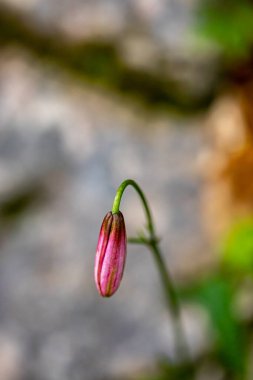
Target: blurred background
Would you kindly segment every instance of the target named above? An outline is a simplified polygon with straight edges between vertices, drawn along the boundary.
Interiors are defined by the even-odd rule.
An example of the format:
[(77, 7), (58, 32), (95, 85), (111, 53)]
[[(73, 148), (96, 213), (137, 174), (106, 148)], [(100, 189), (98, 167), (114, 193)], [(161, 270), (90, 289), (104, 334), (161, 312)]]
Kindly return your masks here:
[[(192, 379), (196, 380), (253, 379), (253, 278), (253, 4), (250, 0), (54, 0), (0, 0), (0, 380), (139, 380)], [(101, 299), (95, 288), (93, 277), (94, 257), (100, 225), (105, 214), (111, 207), (116, 188), (125, 178), (133, 178), (140, 184), (150, 202), (165, 258), (181, 298), (183, 322), (192, 358), (187, 364), (175, 355), (173, 329), (166, 309), (158, 275), (151, 256), (144, 247), (129, 245), (125, 274), (119, 291), (110, 299)], [(133, 190), (127, 189), (122, 204), (129, 236), (140, 230), (145, 222), (140, 202)]]

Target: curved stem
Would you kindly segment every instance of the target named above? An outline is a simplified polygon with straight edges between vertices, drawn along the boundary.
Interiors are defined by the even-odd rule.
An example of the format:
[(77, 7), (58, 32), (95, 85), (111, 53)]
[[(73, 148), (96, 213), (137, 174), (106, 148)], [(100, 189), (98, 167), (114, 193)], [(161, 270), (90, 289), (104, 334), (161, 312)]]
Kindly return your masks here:
[(135, 181), (131, 179), (126, 179), (128, 180), (123, 181), (119, 187), (116, 193), (113, 204), (112, 208), (112, 212), (113, 214), (118, 212), (119, 210), (121, 199), (124, 192), (127, 186), (131, 185), (136, 190), (140, 197), (146, 214), (147, 222), (147, 227), (149, 232), (152, 237), (156, 237), (155, 236), (154, 226), (151, 214), (148, 204), (148, 202), (143, 192), (139, 186)]
[(159, 240), (156, 236), (154, 225), (148, 202), (143, 192), (137, 183), (131, 179), (126, 179), (119, 187), (115, 196), (112, 208), (112, 213), (116, 213), (119, 212), (120, 204), (124, 191), (129, 184), (136, 190), (140, 197), (144, 208), (147, 220), (147, 229), (149, 234), (149, 238), (141, 237), (132, 238), (129, 242), (147, 245), (152, 253), (159, 272), (169, 310), (172, 314), (174, 323), (178, 355), (189, 359), (188, 348), (180, 316), (180, 303), (172, 281), (159, 247)]

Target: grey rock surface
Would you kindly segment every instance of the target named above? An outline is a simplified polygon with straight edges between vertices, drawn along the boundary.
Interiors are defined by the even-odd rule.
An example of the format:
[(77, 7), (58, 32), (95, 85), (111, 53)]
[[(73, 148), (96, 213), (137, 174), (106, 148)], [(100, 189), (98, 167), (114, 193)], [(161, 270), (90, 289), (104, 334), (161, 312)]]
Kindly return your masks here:
[(67, 0), (63, 1), (53, 0), (25, 0), (21, 2), (17, 0), (0, 0), (0, 4), (4, 4), (19, 11), (25, 19), (43, 34), (53, 34), (57, 32), (65, 37), (67, 41), (107, 41), (116, 49), (123, 64), (133, 69), (140, 69), (159, 78), (165, 78), (169, 80), (176, 91), (184, 97), (196, 100), (210, 96), (216, 88), (220, 65), (218, 53), (214, 47), (206, 42), (200, 42), (196, 30), (199, 0), (126, 0), (122, 1), (112, 0)]
[(196, 7), (198, 4), (198, 0), (192, 0), (188, 1), (184, 0), (126, 0), (122, 1), (112, 0), (67, 0), (63, 1), (55, 0), (25, 0), (21, 2), (18, 0), (1, 0), (1, 3), (14, 7), (43, 25), (53, 28), (58, 27), (78, 37), (86, 37), (98, 35), (104, 37), (112, 35), (115, 36), (119, 33), (124, 33), (126, 29), (135, 28), (136, 30), (148, 32), (151, 37), (159, 39), (178, 47), (178, 42), (183, 43), (185, 37), (192, 20)]
[[(93, 263), (99, 228), (104, 214), (110, 209), (116, 188), (127, 176), (136, 179), (144, 189), (150, 201), (166, 258), (173, 272), (185, 264), (192, 254), (203, 253), (206, 242), (201, 222), (199, 197), (201, 189), (201, 180), (196, 169), (196, 160), (204, 142), (204, 132), (201, 125), (202, 118), (183, 119), (161, 114), (152, 115), (132, 106), (127, 108), (116, 96), (87, 87), (82, 88), (51, 68), (43, 68), (28, 56), (14, 51), (6, 51), (0, 59), (0, 218), (1, 222), (0, 243), (0, 378), (6, 380), (95, 380), (116, 377), (149, 365), (160, 355), (173, 356), (173, 335), (163, 301), (158, 275), (148, 252), (144, 248), (129, 246), (125, 275), (120, 289), (112, 299), (101, 299), (96, 291), (93, 279)], [(122, 204), (129, 236), (144, 224), (143, 213), (136, 194), (129, 188)], [(40, 196), (10, 217), (5, 206), (35, 187)], [(193, 347), (199, 351), (203, 340), (194, 316), (190, 329), (194, 336)]]

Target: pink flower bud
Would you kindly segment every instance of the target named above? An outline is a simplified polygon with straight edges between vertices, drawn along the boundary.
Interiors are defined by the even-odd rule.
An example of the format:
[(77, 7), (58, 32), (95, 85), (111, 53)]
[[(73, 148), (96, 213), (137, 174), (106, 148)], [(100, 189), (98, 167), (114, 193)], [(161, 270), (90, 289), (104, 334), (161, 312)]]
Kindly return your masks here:
[(122, 278), (126, 256), (126, 234), (124, 218), (120, 211), (112, 215), (112, 211), (107, 213), (103, 221), (100, 232), (98, 241), (95, 262), (95, 280), (97, 288), (101, 296), (106, 297), (113, 295), (118, 288)]

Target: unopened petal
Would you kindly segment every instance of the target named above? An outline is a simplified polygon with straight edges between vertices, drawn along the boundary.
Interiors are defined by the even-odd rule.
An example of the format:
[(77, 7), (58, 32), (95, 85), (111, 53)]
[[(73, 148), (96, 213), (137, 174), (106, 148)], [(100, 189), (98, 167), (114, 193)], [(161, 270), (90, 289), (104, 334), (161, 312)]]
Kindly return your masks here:
[(97, 264), (97, 270), (95, 264), (95, 277), (97, 277), (97, 282), (98, 289), (101, 295), (107, 297), (111, 296), (118, 288), (123, 274), (125, 262), (126, 254), (126, 235), (124, 219), (122, 214), (123, 213), (119, 212), (112, 215), (112, 221), (110, 227), (109, 237), (107, 241), (102, 243), (98, 243), (99, 250), (99, 254), (96, 255), (100, 257)]
[(105, 217), (102, 223), (99, 236), (96, 253), (95, 262), (95, 268), (94, 272), (95, 276), (95, 280), (98, 291), (101, 293), (100, 280), (100, 275), (105, 255), (107, 246), (109, 240), (111, 227), (113, 218), (111, 212), (108, 212)]

